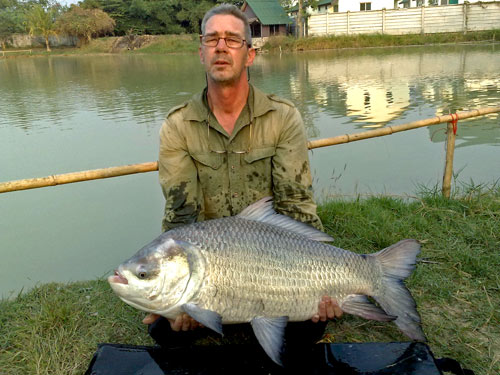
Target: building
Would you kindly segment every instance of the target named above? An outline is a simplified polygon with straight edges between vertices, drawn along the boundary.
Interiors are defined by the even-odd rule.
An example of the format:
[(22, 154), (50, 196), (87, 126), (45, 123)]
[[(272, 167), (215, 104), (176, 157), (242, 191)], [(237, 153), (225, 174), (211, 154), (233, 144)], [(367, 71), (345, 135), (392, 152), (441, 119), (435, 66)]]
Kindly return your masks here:
[[(462, 4), (467, 0), (353, 0), (320, 0), (318, 3), (316, 8), (309, 7), (305, 8), (308, 15), (312, 15), (328, 13), (365, 11), (388, 9), (407, 8), (425, 6), (434, 6), (449, 5)], [(289, 16), (296, 18), (298, 11), (298, 5), (296, 5), (289, 10)], [(474, 3), (481, 0), (469, 0), (468, 3)], [(307, 0), (303, 2), (307, 4)]]
[(288, 17), (278, 0), (246, 0), (241, 9), (248, 19), (250, 24), (253, 43), (253, 46), (257, 48), (263, 44), (268, 37), (278, 35), (287, 35), (289, 26), (293, 21)]

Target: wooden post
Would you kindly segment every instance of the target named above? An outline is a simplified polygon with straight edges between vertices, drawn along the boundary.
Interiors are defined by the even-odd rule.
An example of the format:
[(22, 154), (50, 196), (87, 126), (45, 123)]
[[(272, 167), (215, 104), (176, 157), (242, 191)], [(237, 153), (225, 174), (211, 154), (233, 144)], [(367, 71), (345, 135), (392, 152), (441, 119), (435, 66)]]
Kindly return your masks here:
[(421, 7), (421, 34), (424, 34), (425, 32), (425, 7), (423, 4)]
[[(114, 177), (138, 173), (152, 172), (158, 170), (158, 162), (149, 162), (145, 163), (137, 164), (70, 173), (45, 177), (20, 180), (4, 182), (0, 182), (0, 193), (45, 187), (84, 181)], [(500, 106), (495, 107), (489, 107), (447, 115), (421, 120), (399, 125), (390, 126), (368, 131), (309, 141), (307, 145), (309, 149), (324, 147), (388, 135), (417, 128), (490, 114), (500, 112)]]
[(467, 8), (468, 10), (467, 5), (469, 3), (465, 2), (464, 1), (463, 8), (463, 31), (464, 35), (467, 34), (467, 29), (468, 27), (467, 22), (468, 24)]
[(347, 11), (347, 35), (351, 34), (350, 33), (350, 11)]
[(382, 34), (385, 34), (386, 22), (386, 10), (384, 7), (382, 10)]
[(445, 198), (450, 198), (451, 188), (451, 183), (453, 172), (453, 163), (455, 143), (455, 136), (453, 123), (449, 122), (447, 126), (447, 132), (446, 155), (445, 170), (444, 172), (442, 188), (442, 193)]

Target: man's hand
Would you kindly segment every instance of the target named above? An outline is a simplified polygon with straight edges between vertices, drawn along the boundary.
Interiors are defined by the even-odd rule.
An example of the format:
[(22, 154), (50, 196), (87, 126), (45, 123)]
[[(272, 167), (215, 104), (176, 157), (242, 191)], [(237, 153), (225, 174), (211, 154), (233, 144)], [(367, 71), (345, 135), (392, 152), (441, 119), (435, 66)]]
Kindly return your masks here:
[(318, 309), (318, 313), (313, 316), (311, 320), (315, 323), (320, 321), (324, 322), (328, 319), (339, 318), (343, 315), (343, 312), (335, 300), (333, 300), (328, 296), (323, 296), (319, 304)]
[[(181, 331), (186, 331), (193, 330), (200, 327), (204, 326), (186, 314), (182, 314), (173, 319), (168, 319), (170, 323), (172, 330), (177, 332)], [(148, 314), (143, 320), (143, 324), (151, 324), (155, 322), (160, 316), (156, 314)]]

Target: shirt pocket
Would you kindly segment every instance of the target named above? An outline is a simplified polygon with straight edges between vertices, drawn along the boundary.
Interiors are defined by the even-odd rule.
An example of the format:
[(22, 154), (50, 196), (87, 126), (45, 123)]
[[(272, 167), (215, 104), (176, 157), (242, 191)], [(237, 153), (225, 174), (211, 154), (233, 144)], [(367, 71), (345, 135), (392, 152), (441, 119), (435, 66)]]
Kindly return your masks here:
[(198, 173), (199, 180), (202, 186), (203, 191), (211, 195), (217, 192), (220, 192), (221, 186), (221, 179), (222, 169), (221, 167), (224, 161), (224, 155), (210, 152), (211, 153), (193, 153), (191, 155), (194, 160)]
[(249, 192), (259, 192), (269, 194), (272, 190), (272, 159), (276, 152), (276, 148), (273, 146), (261, 148), (253, 149), (243, 156), (244, 162), (245, 178), (247, 179), (248, 183)]

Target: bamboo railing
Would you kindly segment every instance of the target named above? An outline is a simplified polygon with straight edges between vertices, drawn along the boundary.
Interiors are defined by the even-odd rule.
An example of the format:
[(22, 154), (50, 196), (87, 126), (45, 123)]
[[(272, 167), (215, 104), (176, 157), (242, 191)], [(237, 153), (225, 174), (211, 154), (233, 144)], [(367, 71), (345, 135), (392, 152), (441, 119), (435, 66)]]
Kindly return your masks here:
[[(158, 171), (158, 162), (148, 162), (146, 163), (136, 164), (91, 170), (55, 175), (44, 177), (11, 181), (0, 183), (0, 193), (31, 189), (58, 185), (120, 176), (139, 173)], [(450, 123), (454, 120), (461, 120), (480, 116), (488, 114), (500, 112), (500, 106), (496, 106), (469, 111), (459, 112), (453, 114), (440, 116), (399, 125), (391, 126), (363, 132), (310, 141), (308, 143), (308, 148), (311, 149), (341, 144), (377, 137), (388, 135), (403, 131), (444, 123)], [(454, 136), (448, 124), (448, 147), (445, 174), (443, 180), (443, 194), (448, 197), (451, 189), (451, 181), (453, 156)]]

